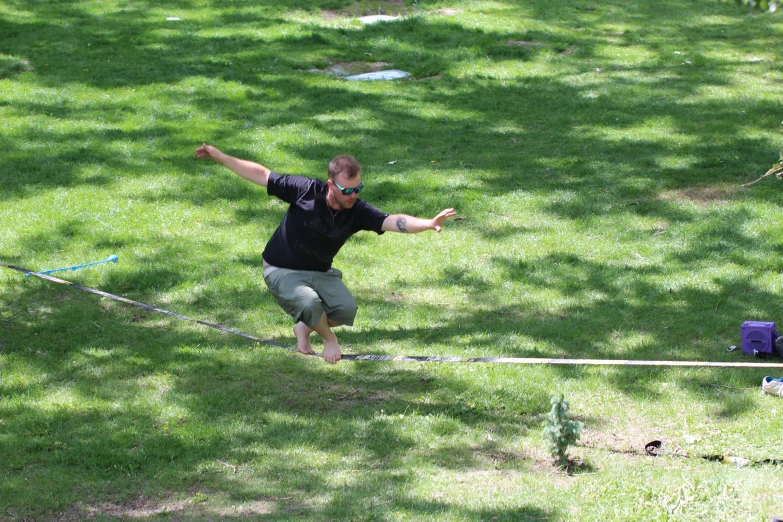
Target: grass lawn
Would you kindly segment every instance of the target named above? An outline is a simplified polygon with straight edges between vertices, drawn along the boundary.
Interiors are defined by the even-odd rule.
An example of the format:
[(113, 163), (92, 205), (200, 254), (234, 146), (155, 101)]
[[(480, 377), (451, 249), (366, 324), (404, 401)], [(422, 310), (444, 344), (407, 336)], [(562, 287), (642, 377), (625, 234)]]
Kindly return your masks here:
[[(57, 276), (292, 346), (291, 324), (261, 281), (261, 251), (287, 208), (219, 165), (193, 158), (202, 142), (285, 173), (324, 177), (334, 155), (353, 154), (363, 166), (364, 199), (387, 212), (430, 217), (449, 206), (459, 213), (439, 234), (360, 234), (350, 240), (336, 260), (360, 306), (358, 323), (337, 332), (346, 353), (515, 357), (752, 361), (736, 350), (743, 320), (783, 321), (781, 181), (771, 176), (746, 189), (778, 160), (783, 143), (783, 18), (717, 0), (463, 0), (284, 0), (273, 2), (186, 0), (0, 0), (0, 261), (38, 271), (119, 256), (119, 261)], [(753, 460), (782, 459), (783, 400), (759, 391), (765, 369), (578, 367), (350, 361), (334, 365), (4, 269), (0, 271), (0, 520), (111, 520), (125, 518), (176, 520), (701, 521), (765, 521), (783, 514), (781, 465), (736, 466), (701, 457), (729, 454)], [(541, 428), (552, 397), (562, 393), (584, 428), (571, 471), (554, 468)], [(339, 75), (394, 68), (412, 73), (402, 81), (350, 82)], [(398, 16), (395, 21), (365, 25), (356, 19), (369, 13)], [(664, 440), (664, 456), (646, 456), (646, 441)]]

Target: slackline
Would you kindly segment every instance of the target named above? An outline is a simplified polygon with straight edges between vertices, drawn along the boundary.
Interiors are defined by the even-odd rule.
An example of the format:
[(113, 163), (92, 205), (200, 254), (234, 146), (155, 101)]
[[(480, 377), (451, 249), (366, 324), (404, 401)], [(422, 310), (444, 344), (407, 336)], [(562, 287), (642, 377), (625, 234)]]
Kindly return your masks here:
[[(449, 362), (454, 363), (479, 363), (545, 365), (647, 366), (662, 367), (713, 367), (736, 368), (783, 368), (783, 363), (759, 362), (666, 361), (658, 360), (569, 359), (559, 358), (532, 358), (484, 357), (380, 355), (366, 354), (342, 354), (342, 360), (369, 361)], [(249, 339), (253, 341), (270, 345), (299, 353), (296, 348), (287, 346), (268, 339), (264, 339), (220, 325), (188, 317), (180, 314), (85, 286), (69, 281), (38, 273), (5, 263), (0, 261), (1, 266), (52, 282), (69, 286), (83, 291), (129, 304), (141, 308), (205, 326)], [(322, 357), (317, 352), (311, 356)]]

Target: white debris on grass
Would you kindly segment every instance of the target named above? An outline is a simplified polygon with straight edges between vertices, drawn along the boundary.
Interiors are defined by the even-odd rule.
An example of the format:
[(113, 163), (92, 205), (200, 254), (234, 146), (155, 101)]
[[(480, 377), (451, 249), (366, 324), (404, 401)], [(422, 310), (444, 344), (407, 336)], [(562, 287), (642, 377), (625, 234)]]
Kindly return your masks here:
[(382, 71), (372, 72), (348, 76), (344, 76), (344, 80), (355, 81), (390, 80), (404, 78), (411, 75), (410, 73), (399, 70), (384, 70)]
[(396, 20), (399, 18), (385, 15), (373, 15), (369, 16), (364, 16), (357, 19), (364, 24), (370, 24), (382, 21), (391, 21)]

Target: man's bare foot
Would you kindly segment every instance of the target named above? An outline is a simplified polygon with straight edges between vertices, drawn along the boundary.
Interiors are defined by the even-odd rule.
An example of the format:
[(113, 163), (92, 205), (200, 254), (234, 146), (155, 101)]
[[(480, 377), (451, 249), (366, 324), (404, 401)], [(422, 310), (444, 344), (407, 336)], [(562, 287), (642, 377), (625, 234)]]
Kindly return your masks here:
[(327, 363), (333, 364), (341, 359), (341, 353), (339, 345), (336, 336), (330, 341), (324, 340), (323, 358)]
[(297, 339), (297, 350), (301, 353), (310, 355), (315, 353), (310, 342), (310, 335), (313, 330), (303, 322), (300, 322), (293, 326), (293, 330)]

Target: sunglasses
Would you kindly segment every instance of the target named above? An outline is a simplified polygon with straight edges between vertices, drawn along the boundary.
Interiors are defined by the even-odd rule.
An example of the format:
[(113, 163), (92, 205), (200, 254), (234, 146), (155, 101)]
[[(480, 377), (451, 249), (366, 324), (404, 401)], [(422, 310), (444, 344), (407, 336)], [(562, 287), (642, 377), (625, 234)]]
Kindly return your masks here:
[(359, 194), (362, 189), (365, 185), (361, 181), (359, 186), (350, 188), (345, 188), (336, 183), (337, 182), (332, 181), (335, 186), (340, 190), (342, 194), (347, 196), (354, 193)]

